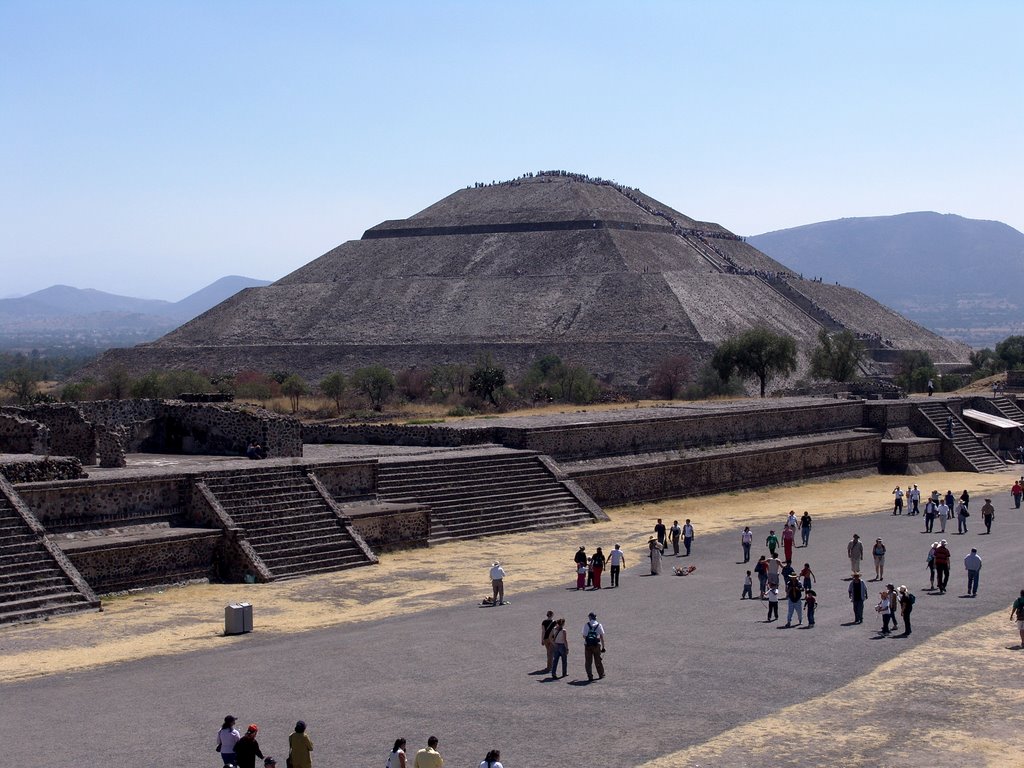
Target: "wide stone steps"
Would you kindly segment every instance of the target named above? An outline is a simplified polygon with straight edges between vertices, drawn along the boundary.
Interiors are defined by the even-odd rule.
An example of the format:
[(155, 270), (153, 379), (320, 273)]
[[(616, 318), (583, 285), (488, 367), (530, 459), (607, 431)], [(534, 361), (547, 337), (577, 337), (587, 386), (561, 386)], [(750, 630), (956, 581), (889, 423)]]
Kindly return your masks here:
[(949, 436), (947, 425), (952, 421), (952, 443), (956, 450), (960, 452), (977, 471), (981, 472), (1002, 470), (1006, 469), (1006, 464), (980, 440), (960, 418), (942, 402), (926, 402), (917, 406), (920, 410), (944, 435)]
[(300, 469), (281, 468), (253, 471), (243, 474), (207, 477), (206, 484), (226, 513), (244, 530), (246, 539), (275, 578), (288, 578), (369, 564), (370, 560), (344, 527), (306, 474)]
[(1004, 417), (1024, 424), (1024, 411), (1012, 401), (1008, 398), (1003, 396), (993, 398), (992, 403)]
[(419, 503), (430, 506), (432, 524), (431, 543), (593, 522), (590, 511), (562, 484), (534, 454), (486, 454), (472, 457), (448, 457), (424, 460), (383, 462), (378, 466), (377, 491), (381, 500), (398, 503)]

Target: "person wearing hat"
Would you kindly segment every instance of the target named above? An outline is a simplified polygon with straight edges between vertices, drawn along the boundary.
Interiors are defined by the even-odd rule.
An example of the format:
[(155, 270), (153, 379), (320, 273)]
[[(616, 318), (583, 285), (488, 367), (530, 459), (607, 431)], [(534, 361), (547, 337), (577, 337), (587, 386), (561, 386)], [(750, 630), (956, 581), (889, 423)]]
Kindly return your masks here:
[(602, 624), (598, 621), (595, 613), (591, 612), (588, 616), (588, 621), (582, 629), (585, 647), (585, 668), (589, 681), (593, 681), (593, 667), (596, 667), (599, 678), (604, 678), (605, 672), (601, 656), (606, 651), (605, 640), (605, 632)]
[(257, 757), (263, 758), (256, 736), (259, 730), (257, 724), (250, 724), (246, 732), (235, 745), (235, 762), (238, 768), (255, 768)]
[(898, 592), (898, 598), (900, 607), (900, 611), (904, 624), (904, 632), (901, 634), (906, 637), (911, 634), (911, 613), (916, 599), (914, 595), (910, 593), (905, 585), (900, 585)]
[(947, 547), (947, 541), (943, 538), (939, 543), (935, 550), (934, 557), (934, 562), (936, 570), (936, 575), (937, 587), (940, 593), (945, 593), (950, 573), (950, 563), (951, 555), (950, 551)]
[(236, 717), (232, 715), (227, 715), (224, 719), (222, 726), (218, 733), (216, 747), (216, 751), (220, 753), (224, 766), (230, 766), (235, 764), (235, 746), (241, 736), (235, 725), (237, 721)]
[(991, 534), (991, 528), (994, 515), (994, 509), (990, 498), (986, 498), (984, 504), (981, 508), (982, 519), (986, 529), (986, 534)]
[(848, 544), (847, 550), (852, 572), (859, 572), (861, 561), (863, 558), (863, 545), (858, 534), (854, 534), (851, 541)]
[(881, 537), (877, 537), (872, 549), (875, 571), (875, 578), (872, 580), (880, 581), (883, 579), (884, 569), (884, 564), (886, 549)]
[(649, 548), (649, 555), (651, 563), (651, 574), (656, 575), (660, 574), (662, 553), (665, 547), (652, 536), (649, 540), (648, 544)]
[(500, 562), (493, 562), (489, 573), (492, 584), (492, 589), (493, 597), (492, 606), (504, 605), (504, 591), (503, 580), (506, 574), (501, 566)]
[(861, 579), (860, 572), (854, 572), (848, 589), (849, 597), (853, 605), (854, 617), (854, 624), (860, 624), (863, 620), (863, 607), (868, 595), (867, 585)]

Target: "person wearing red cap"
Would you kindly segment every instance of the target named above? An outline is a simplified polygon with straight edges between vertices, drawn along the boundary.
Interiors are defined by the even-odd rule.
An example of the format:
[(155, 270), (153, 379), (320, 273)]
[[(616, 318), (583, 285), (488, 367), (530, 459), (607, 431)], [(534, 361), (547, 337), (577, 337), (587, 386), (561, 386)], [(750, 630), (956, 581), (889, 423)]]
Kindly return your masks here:
[(256, 757), (264, 758), (264, 756), (256, 739), (259, 728), (256, 724), (250, 724), (246, 732), (235, 745), (235, 761), (238, 768), (256, 768)]

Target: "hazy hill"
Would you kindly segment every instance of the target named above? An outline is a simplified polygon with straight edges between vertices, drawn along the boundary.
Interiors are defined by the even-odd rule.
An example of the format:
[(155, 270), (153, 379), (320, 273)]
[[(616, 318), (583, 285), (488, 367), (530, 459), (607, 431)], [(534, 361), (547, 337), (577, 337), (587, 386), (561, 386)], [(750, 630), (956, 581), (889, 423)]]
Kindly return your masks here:
[(976, 347), (989, 346), (1013, 333), (1024, 333), (1024, 234), (1005, 224), (931, 212), (917, 212), (891, 216), (842, 219), (771, 232), (747, 238), (748, 242), (806, 277), (821, 276), (826, 283), (835, 282), (858, 289), (946, 337), (958, 339)]
[(227, 276), (177, 302), (127, 297), (92, 289), (81, 289), (59, 284), (18, 298), (0, 299), (0, 348), (15, 349), (31, 347), (73, 349), (104, 349), (112, 346), (129, 345), (155, 339), (225, 300), (244, 288), (269, 285), (267, 281), (238, 276)]

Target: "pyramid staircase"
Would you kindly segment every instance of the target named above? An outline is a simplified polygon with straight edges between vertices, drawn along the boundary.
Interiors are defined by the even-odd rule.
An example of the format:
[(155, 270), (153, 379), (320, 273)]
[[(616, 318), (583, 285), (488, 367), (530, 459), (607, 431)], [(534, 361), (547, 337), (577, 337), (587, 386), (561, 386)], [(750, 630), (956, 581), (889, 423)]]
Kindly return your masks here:
[(991, 399), (990, 402), (1002, 417), (1024, 424), (1024, 411), (1015, 402), (1004, 396), (999, 396)]
[(541, 529), (592, 523), (602, 512), (574, 484), (561, 481), (538, 455), (530, 452), (503, 451), (471, 455), (421, 460), (382, 460), (378, 467), (377, 491), (381, 500), (392, 502), (412, 502), (429, 505), (431, 511), (430, 543)]
[(263, 469), (205, 477), (205, 484), (228, 517), (242, 530), (245, 538), (274, 579), (303, 576), (371, 564), (375, 560), (356, 538), (332, 505), (302, 467), (272, 467)]
[(944, 403), (940, 401), (928, 401), (914, 404), (922, 414), (931, 422), (944, 438), (948, 440), (947, 425), (952, 418), (952, 444), (955, 450), (959, 452), (976, 471), (983, 472), (1005, 470), (1007, 465), (965, 424), (961, 418)]
[(54, 615), (98, 608), (100, 603), (84, 583), (76, 584), (72, 577), (73, 567), (54, 545), (53, 550), (44, 543), (41, 535), (17, 509), (18, 497), (13, 488), (4, 478), (0, 477), (0, 624), (44, 618)]

